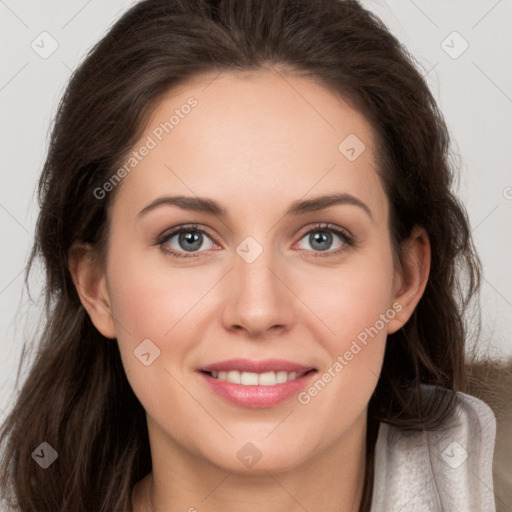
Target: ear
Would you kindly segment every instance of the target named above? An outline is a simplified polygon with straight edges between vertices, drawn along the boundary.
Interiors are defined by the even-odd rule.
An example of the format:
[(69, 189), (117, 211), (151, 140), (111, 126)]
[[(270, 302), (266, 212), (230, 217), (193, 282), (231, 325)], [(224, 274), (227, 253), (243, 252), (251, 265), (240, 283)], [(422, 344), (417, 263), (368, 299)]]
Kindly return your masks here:
[(116, 338), (116, 332), (112, 314), (110, 300), (106, 283), (106, 275), (103, 266), (98, 262), (96, 254), (91, 244), (75, 243), (70, 249), (68, 253), (68, 265), (74, 283), (81, 302), (88, 313), (92, 322), (101, 334), (108, 338)]
[[(388, 335), (398, 330), (407, 322), (421, 298), (424, 292), (428, 279), (431, 261), (431, 252), (430, 241), (427, 233), (423, 227), (415, 226), (412, 231), (410, 237), (402, 243), (402, 265), (397, 268), (395, 272), (394, 287), (394, 304), (397, 304), (396, 310), (397, 312), (396, 316), (388, 322)], [(400, 305), (401, 309), (397, 306)]]

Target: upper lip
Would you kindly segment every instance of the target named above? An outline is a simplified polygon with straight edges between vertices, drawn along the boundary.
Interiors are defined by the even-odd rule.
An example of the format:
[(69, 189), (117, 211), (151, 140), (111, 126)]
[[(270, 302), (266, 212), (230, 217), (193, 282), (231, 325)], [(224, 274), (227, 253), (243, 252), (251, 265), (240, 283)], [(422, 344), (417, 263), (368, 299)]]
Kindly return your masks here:
[(239, 358), (238, 359), (234, 359), (222, 361), (201, 367), (198, 370), (207, 372), (218, 371), (225, 371), (236, 370), (242, 372), (263, 373), (273, 371), (277, 372), (280, 371), (303, 373), (315, 369), (310, 366), (306, 366), (286, 360), (278, 359), (252, 360)]

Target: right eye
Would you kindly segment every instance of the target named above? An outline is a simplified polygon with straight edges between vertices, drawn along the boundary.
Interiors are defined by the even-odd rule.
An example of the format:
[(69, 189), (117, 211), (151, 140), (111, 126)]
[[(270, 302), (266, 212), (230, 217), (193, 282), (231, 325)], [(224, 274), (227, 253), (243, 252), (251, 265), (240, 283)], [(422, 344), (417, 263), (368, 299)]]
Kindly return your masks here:
[(177, 258), (184, 258), (197, 257), (196, 252), (205, 252), (200, 250), (206, 241), (205, 237), (210, 241), (207, 245), (206, 249), (211, 249), (215, 245), (208, 233), (204, 229), (200, 228), (196, 225), (182, 226), (166, 234), (159, 238), (157, 244), (161, 246), (162, 250)]

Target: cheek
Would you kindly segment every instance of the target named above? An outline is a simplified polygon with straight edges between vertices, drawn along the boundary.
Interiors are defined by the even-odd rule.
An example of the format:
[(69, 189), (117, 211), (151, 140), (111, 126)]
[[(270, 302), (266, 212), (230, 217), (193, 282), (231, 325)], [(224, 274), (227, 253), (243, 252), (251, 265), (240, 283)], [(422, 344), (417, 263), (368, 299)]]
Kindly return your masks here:
[(163, 257), (149, 258), (136, 250), (131, 254), (127, 253), (116, 255), (112, 252), (111, 261), (123, 262), (119, 266), (111, 266), (109, 282), (113, 311), (117, 321), (121, 326), (120, 336), (128, 331), (134, 340), (148, 338), (162, 341), (172, 337), (170, 333), (183, 322), (189, 321), (189, 315), (211, 285), (206, 282), (203, 273), (190, 268), (185, 271), (169, 267)]
[(300, 294), (316, 314), (318, 328), (323, 338), (327, 340), (332, 350), (341, 350), (354, 338), (377, 323), (378, 330), (385, 336), (387, 321), (382, 326), (381, 315), (385, 315), (392, 305), (394, 276), (391, 249), (384, 244), (380, 250), (367, 251), (359, 257), (355, 256), (337, 268), (309, 270), (307, 283), (301, 280)]
[(180, 409), (186, 411), (189, 406), (178, 383), (183, 381), (182, 369), (188, 352), (199, 339), (191, 327), (197, 303), (212, 285), (201, 281), (200, 273), (172, 271), (162, 265), (149, 264), (140, 253), (118, 250), (116, 254), (112, 251), (111, 260), (118, 263), (111, 266), (109, 274), (109, 291), (112, 309), (116, 325), (117, 339), (124, 369), (133, 391), (146, 410), (155, 415), (164, 414), (164, 422), (172, 423), (174, 421), (167, 411), (162, 411), (162, 403), (168, 403), (171, 396), (176, 403), (180, 403)]
[[(192, 327), (198, 303), (211, 286), (200, 273), (190, 269), (185, 272), (170, 270), (164, 258), (159, 258), (156, 263), (139, 251), (123, 250), (122, 244), (118, 244), (117, 249), (111, 251), (109, 274), (109, 292), (116, 329), (119, 348), (126, 374), (140, 400), (145, 404), (162, 386), (162, 381), (171, 378), (163, 371), (167, 369), (173, 372), (182, 365), (187, 353), (199, 339), (195, 334)], [(169, 369), (169, 360), (176, 364)], [(149, 356), (141, 356), (149, 352)]]
[[(366, 257), (354, 258), (351, 263), (341, 267), (336, 271), (323, 274), (317, 271), (311, 277), (310, 282), (316, 282), (315, 292), (309, 292), (308, 300), (316, 314), (315, 319), (310, 322), (309, 331), (313, 330), (328, 354), (315, 386), (304, 394), (302, 403), (315, 402), (314, 408), (338, 411), (335, 415), (339, 419), (350, 411), (354, 413), (364, 409), (377, 383), (382, 365), (386, 341), (388, 322), (396, 316), (397, 309), (393, 308), (393, 264), (391, 251), (384, 243), (380, 251), (368, 251)], [(322, 398), (318, 400), (314, 397), (321, 394)], [(302, 293), (307, 294), (304, 287)]]

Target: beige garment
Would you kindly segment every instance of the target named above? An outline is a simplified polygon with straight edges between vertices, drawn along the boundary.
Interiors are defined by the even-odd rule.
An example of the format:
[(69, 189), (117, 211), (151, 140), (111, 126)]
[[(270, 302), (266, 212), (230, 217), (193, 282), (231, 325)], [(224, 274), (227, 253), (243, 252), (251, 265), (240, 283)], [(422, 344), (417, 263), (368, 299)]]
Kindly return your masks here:
[[(495, 417), (490, 407), (478, 398), (458, 392), (459, 403), (449, 425), (442, 431), (406, 433), (384, 423), (380, 424), (375, 454), (375, 474), (371, 512), (495, 512), (492, 469), (496, 430)], [(426, 390), (435, 391), (434, 386), (424, 386)]]
[(506, 362), (490, 361), (471, 362), (470, 366), (472, 381), (469, 392), (485, 401), (492, 408), (496, 418), (497, 428), (493, 467), (495, 501), (497, 512), (512, 512), (512, 360)]

